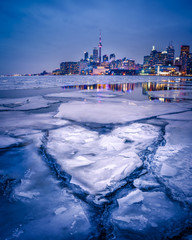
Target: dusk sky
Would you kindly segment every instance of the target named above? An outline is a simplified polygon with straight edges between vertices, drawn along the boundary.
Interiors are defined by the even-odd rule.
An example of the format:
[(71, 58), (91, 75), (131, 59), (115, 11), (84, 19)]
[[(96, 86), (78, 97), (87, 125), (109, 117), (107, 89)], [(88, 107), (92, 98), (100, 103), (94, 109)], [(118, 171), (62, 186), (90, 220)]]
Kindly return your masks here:
[(115, 53), (117, 58), (121, 58), (125, 57), (135, 59), (138, 63), (143, 63), (143, 56), (149, 54), (153, 44), (159, 52), (164, 50), (172, 39), (176, 52), (176, 57), (179, 56), (179, 51), (182, 44), (190, 45), (192, 53), (192, 0), (102, 0), (16, 0), (1, 0), (0, 3), (0, 74), (27, 73), (38, 73), (44, 70), (51, 71), (58, 68), (62, 61), (77, 61), (83, 58), (84, 51), (88, 51), (91, 55), (94, 46), (95, 48), (98, 44), (100, 29), (102, 34), (102, 55), (106, 54)]

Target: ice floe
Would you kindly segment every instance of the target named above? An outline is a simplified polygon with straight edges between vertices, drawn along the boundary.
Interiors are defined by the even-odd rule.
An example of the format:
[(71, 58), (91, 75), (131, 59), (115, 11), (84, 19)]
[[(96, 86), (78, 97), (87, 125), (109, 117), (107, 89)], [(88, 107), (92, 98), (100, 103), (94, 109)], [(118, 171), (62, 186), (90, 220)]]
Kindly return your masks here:
[(147, 124), (141, 124), (137, 123), (124, 127), (119, 127), (115, 129), (110, 133), (106, 135), (100, 135), (96, 132), (80, 127), (74, 125), (50, 131), (48, 142), (48, 151), (62, 167), (64, 170), (72, 176), (72, 182), (80, 186), (91, 193), (95, 194), (115, 185), (120, 181), (127, 177), (135, 170), (141, 166), (142, 162), (137, 154), (146, 148), (158, 137), (158, 127), (151, 126)]
[(139, 102), (126, 100), (125, 102), (116, 102), (110, 103), (102, 102), (98, 103), (86, 102), (80, 102), (74, 101), (70, 103), (63, 103), (59, 108), (59, 110), (55, 117), (68, 119), (83, 122), (109, 123), (123, 123), (140, 119), (151, 118), (149, 117), (157, 116), (163, 114), (178, 112), (184, 110), (178, 105), (173, 103), (168, 106), (165, 102), (164, 104), (157, 102)]
[(18, 98), (0, 99), (0, 110), (26, 110), (37, 109), (47, 107), (52, 103), (53, 103), (57, 102), (53, 100), (47, 100), (41, 96), (33, 96), (35, 97), (22, 98)]

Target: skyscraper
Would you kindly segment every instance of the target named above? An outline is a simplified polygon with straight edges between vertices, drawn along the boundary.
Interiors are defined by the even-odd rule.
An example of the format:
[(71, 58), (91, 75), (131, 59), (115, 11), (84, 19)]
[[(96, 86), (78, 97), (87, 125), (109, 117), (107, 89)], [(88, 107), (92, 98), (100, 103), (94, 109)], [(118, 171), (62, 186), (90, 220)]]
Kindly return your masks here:
[(88, 52), (84, 52), (84, 61), (88, 61)]
[(189, 53), (187, 65), (187, 74), (192, 74), (192, 53)]
[(174, 55), (175, 51), (173, 46), (172, 43), (172, 41), (167, 48), (167, 54), (166, 65), (170, 65), (168, 64), (173, 65), (174, 61)]
[(103, 55), (103, 62), (109, 61), (108, 60), (108, 56), (107, 55)]
[(154, 66), (160, 62), (159, 57), (161, 53), (162, 52), (158, 52), (155, 48), (155, 45), (154, 47), (153, 45), (152, 50), (150, 54), (150, 57), (149, 64), (151, 67)]
[(143, 66), (145, 67), (149, 67), (150, 57), (149, 55), (145, 56), (144, 55)]
[(99, 46), (99, 65), (101, 65), (101, 46), (102, 48), (101, 39), (101, 32), (100, 34), (98, 48)]
[(167, 51), (163, 51), (162, 50), (161, 55), (160, 63), (164, 65), (167, 65)]
[(115, 54), (113, 53), (111, 54), (110, 55), (110, 61), (115, 61)]
[(182, 45), (181, 48), (180, 56), (181, 66), (181, 70), (182, 72), (186, 72), (187, 68), (188, 57), (189, 57), (190, 46), (186, 45)]
[(98, 60), (98, 48), (96, 46), (93, 50), (93, 62), (97, 62)]

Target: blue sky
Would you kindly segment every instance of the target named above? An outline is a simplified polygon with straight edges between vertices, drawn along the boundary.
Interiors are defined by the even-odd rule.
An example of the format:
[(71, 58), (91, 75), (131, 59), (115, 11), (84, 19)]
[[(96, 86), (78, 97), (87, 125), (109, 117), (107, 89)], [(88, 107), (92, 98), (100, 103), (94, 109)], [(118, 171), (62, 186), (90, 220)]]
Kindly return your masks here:
[(142, 63), (144, 55), (147, 55), (151, 50), (152, 45), (155, 45), (157, 50), (163, 51), (172, 39), (178, 57), (181, 44), (187, 44), (191, 46), (192, 53), (192, 1), (190, 0), (134, 0), (45, 0), (2, 0), (0, 3), (0, 19), (1, 23), (0, 30), (0, 74), (27, 73), (38, 73), (44, 70), (51, 71), (59, 67), (60, 62), (65, 61), (77, 61), (83, 58), (83, 51), (92, 52), (93, 47), (97, 47), (100, 29), (102, 33), (102, 54), (109, 54), (114, 52), (119, 59), (125, 57), (135, 59), (137, 62)]

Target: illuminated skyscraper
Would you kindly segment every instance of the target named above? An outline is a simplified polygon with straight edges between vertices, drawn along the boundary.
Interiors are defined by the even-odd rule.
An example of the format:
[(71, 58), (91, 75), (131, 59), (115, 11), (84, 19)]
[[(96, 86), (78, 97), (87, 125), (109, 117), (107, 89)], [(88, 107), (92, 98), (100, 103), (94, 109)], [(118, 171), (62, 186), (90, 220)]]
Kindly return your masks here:
[(102, 46), (101, 41), (101, 32), (100, 34), (98, 48), (99, 46), (99, 65), (101, 65), (101, 50)]
[(150, 54), (150, 58), (149, 62), (150, 66), (153, 66), (159, 63), (159, 52), (155, 49), (155, 45), (154, 47), (153, 45), (152, 50)]
[(93, 62), (97, 62), (98, 60), (98, 48), (96, 46), (93, 50)]
[(174, 61), (174, 55), (175, 51), (173, 46), (172, 43), (172, 41), (167, 48), (167, 54), (166, 65), (170, 65), (168, 64), (173, 65)]
[(187, 65), (187, 74), (192, 74), (192, 53), (189, 53)]
[(186, 45), (182, 45), (181, 47), (180, 58), (181, 64), (181, 68), (182, 72), (186, 72), (187, 68), (187, 64), (189, 56), (190, 46)]

